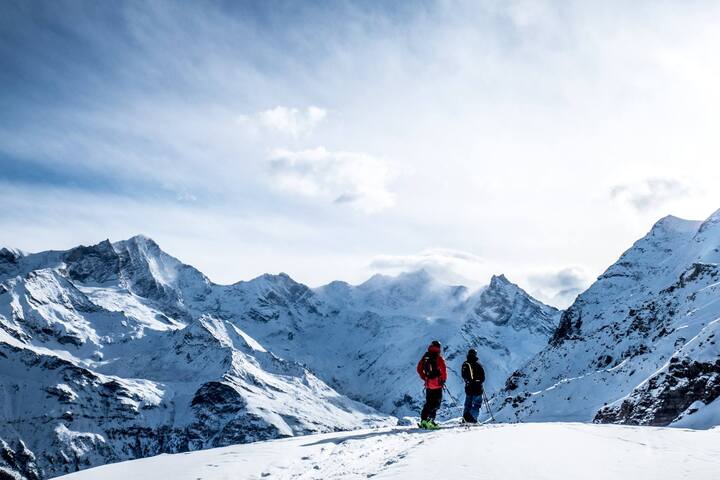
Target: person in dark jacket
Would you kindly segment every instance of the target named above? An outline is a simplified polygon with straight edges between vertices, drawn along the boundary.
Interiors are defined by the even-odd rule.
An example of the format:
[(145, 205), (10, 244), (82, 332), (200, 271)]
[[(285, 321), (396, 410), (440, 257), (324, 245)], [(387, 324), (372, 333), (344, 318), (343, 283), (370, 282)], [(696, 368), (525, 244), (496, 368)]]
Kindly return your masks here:
[(433, 341), (417, 365), (417, 371), (425, 384), (426, 400), (421, 413), (421, 418), (420, 427), (433, 429), (439, 427), (435, 421), (436, 414), (441, 404), (443, 387), (447, 379), (447, 373), (445, 361), (441, 354), (441, 345), (439, 341)]
[(485, 379), (485, 373), (483, 367), (478, 361), (477, 353), (475, 349), (470, 349), (467, 354), (466, 361), (462, 364), (461, 374), (465, 384), (465, 389), (466, 397), (464, 406), (463, 419), (466, 423), (477, 423), (477, 418), (483, 402), (483, 383)]

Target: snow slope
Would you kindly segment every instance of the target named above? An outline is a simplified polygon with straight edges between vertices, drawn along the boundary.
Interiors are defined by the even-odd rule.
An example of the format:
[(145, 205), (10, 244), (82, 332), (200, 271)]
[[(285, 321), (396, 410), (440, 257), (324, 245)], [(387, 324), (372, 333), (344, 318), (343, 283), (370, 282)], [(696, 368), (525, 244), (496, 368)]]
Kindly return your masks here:
[(690, 221), (668, 216), (657, 222), (646, 236), (639, 240), (563, 313), (560, 324), (549, 345), (526, 365), (511, 376), (504, 391), (497, 395), (494, 403), (502, 419), (516, 421), (589, 421), (649, 425), (673, 425), (706, 428), (718, 424), (720, 387), (720, 245), (720, 210), (703, 222)]
[[(230, 311), (220, 315), (243, 326), (249, 333), (280, 354), (308, 365), (315, 373), (341, 392), (383, 411), (401, 416), (418, 413), (423, 387), (413, 370), (432, 338), (441, 340), (450, 370), (449, 389), (458, 397), (462, 392), (462, 382), (459, 376), (460, 367), (469, 348), (476, 348), (488, 374), (487, 389), (491, 391), (501, 387), (509, 374), (542, 348), (551, 336), (559, 317), (558, 311), (535, 300), (503, 276), (494, 276), (488, 286), (471, 295), (464, 287), (442, 285), (422, 270), (394, 277), (376, 276), (356, 287), (338, 281), (311, 292), (288, 278), (282, 277), (283, 290), (278, 291), (277, 284), (265, 284), (249, 298), (260, 298), (265, 309), (266, 298), (273, 298), (282, 307), (269, 310), (281, 316), (270, 319), (254, 315), (247, 322), (248, 305), (237, 305), (222, 299), (221, 304), (229, 304)], [(283, 292), (292, 288), (303, 292), (293, 297)], [(261, 310), (250, 305), (250, 312)]]
[(265, 478), (274, 479), (363, 479), (371, 477), (381, 479), (486, 479), (523, 480), (531, 479), (638, 480), (715, 480), (720, 470), (720, 429), (707, 431), (604, 425), (558, 423), (554, 424), (507, 424), (452, 428), (433, 432), (404, 428), (389, 428), (317, 435), (220, 448), (186, 454), (166, 455), (99, 467), (60, 478), (67, 480), (110, 480), (172, 478), (176, 480), (235, 480)]
[(210, 291), (211, 283), (197, 271), (164, 254), (149, 238), (137, 237), (127, 241), (22, 257), (6, 250), (0, 286), (0, 402), (3, 420), (0, 424), (0, 472), (11, 471), (30, 479), (52, 476), (100, 464), (168, 452), (176, 452), (316, 432), (342, 430), (380, 424), (395, 424), (394, 420), (338, 393), (297, 362), (279, 358), (234, 324), (206, 313), (192, 316), (185, 305)]
[(486, 288), (472, 294), (464, 287), (442, 285), (423, 271), (392, 277), (376, 276), (358, 287), (336, 282), (314, 291), (284, 275), (267, 275), (231, 285), (214, 285), (202, 273), (163, 252), (153, 240), (139, 236), (124, 241), (32, 254), (6, 249), (0, 251), (0, 404), (3, 408), (0, 426), (0, 470), (13, 471), (29, 478), (41, 478), (105, 463), (169, 452), (178, 452), (279, 437), (395, 423), (387, 414), (418, 413), (423, 388), (413, 369), (427, 344), (434, 338), (442, 340), (452, 373), (449, 386), (458, 397), (463, 392), (456, 372), (468, 347), (476, 347), (487, 368), (489, 389), (501, 387), (506, 376), (543, 347), (552, 334), (560, 312), (533, 299), (503, 276), (494, 277)]

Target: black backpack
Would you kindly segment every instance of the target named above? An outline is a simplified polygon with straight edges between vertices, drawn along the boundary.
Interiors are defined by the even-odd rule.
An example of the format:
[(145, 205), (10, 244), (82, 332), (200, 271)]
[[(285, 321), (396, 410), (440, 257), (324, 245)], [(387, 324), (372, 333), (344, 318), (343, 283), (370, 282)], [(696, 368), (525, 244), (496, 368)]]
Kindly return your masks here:
[(438, 365), (437, 360), (437, 356), (430, 353), (426, 353), (423, 357), (423, 373), (427, 379), (431, 379), (439, 377), (441, 374)]

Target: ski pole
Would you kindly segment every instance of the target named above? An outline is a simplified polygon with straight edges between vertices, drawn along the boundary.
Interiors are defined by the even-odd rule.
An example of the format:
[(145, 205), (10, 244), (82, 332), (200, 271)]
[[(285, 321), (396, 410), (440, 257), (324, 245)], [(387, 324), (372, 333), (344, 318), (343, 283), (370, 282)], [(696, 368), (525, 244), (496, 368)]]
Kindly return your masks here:
[(447, 387), (443, 383), (443, 388), (446, 392), (450, 398), (453, 402), (456, 408), (459, 405), (455, 398), (452, 395)]
[(495, 419), (491, 409), (489, 403), (488, 399), (484, 391), (483, 391), (482, 395), (488, 412), (493, 422), (495, 422)]

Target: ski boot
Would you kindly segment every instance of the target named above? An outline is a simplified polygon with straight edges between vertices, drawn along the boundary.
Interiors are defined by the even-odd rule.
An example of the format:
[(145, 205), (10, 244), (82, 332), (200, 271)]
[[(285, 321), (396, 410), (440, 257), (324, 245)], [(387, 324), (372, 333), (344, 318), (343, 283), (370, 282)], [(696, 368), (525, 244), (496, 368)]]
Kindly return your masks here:
[(418, 424), (419, 428), (420, 428), (428, 430), (435, 430), (440, 428), (440, 427), (435, 421), (430, 419), (425, 419), (427, 420), (423, 420)]

